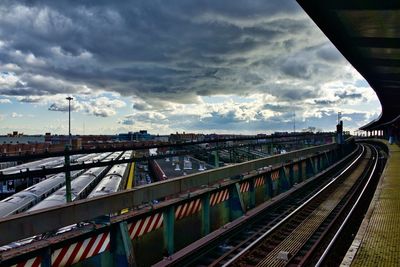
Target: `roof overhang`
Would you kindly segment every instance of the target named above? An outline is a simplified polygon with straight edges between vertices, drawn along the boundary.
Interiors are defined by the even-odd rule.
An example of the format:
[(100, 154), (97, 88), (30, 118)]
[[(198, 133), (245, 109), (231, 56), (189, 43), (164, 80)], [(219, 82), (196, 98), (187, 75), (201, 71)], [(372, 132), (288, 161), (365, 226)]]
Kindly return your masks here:
[(365, 78), (376, 93), (382, 105), (382, 113), (379, 118), (360, 128), (366, 130), (382, 129), (394, 122), (398, 122), (400, 113), (400, 0), (296, 0), (344, 56), (359, 72)]

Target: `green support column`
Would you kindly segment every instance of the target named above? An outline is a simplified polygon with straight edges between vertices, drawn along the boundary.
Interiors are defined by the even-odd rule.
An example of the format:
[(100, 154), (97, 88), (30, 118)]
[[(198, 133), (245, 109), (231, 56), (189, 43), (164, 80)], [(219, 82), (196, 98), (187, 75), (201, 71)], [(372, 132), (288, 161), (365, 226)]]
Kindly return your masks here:
[(232, 221), (244, 215), (245, 210), (244, 203), (240, 192), (240, 188), (239, 183), (236, 183), (229, 187), (230, 194), (229, 201), (229, 209), (230, 221)]
[(256, 200), (255, 187), (255, 179), (258, 177), (254, 178), (250, 180), (249, 195), (249, 208), (251, 209), (255, 207)]
[(69, 170), (70, 164), (69, 146), (70, 145), (66, 145), (65, 150), (65, 164), (66, 170), (65, 174), (66, 184), (66, 202), (70, 202), (72, 201), (71, 194), (71, 183), (70, 168)]
[(218, 150), (213, 151), (212, 153), (214, 156), (214, 165), (217, 169), (219, 166), (219, 161)]
[(269, 172), (265, 174), (265, 196), (266, 196), (270, 198), (274, 197), (273, 196), (273, 189), (271, 177), (271, 172)]
[(291, 188), (294, 184), (294, 164), (292, 163), (289, 167), (289, 184)]
[(284, 192), (288, 190), (290, 188), (288, 178), (286, 175), (285, 168), (282, 166), (279, 170), (279, 185), (280, 189), (279, 192)]
[(165, 251), (167, 255), (172, 255), (174, 252), (174, 230), (175, 214), (175, 210), (174, 206), (170, 206), (163, 212), (164, 222), (164, 251)]
[(318, 157), (318, 161), (319, 165), (318, 167), (319, 171), (323, 170), (323, 155), (320, 154)]
[(132, 244), (132, 240), (130, 238), (128, 231), (127, 222), (123, 221), (111, 227), (110, 238), (110, 246), (111, 252), (113, 256), (113, 260), (116, 266), (132, 266), (130, 267), (136, 266), (135, 258)]
[(308, 178), (314, 175), (315, 173), (314, 163), (312, 158), (307, 158), (306, 161), (306, 178)]
[(47, 247), (43, 252), (41, 256), (42, 257), (41, 260), (41, 267), (51, 267), (51, 248), (49, 247)]
[(324, 153), (325, 157), (325, 163), (324, 168), (328, 167), (330, 164), (331, 163), (329, 159), (328, 152), (326, 152)]
[(298, 182), (302, 182), (303, 180), (303, 161), (301, 160), (297, 162), (298, 166)]
[(205, 236), (210, 233), (210, 193), (208, 193), (203, 196), (202, 201), (202, 236)]

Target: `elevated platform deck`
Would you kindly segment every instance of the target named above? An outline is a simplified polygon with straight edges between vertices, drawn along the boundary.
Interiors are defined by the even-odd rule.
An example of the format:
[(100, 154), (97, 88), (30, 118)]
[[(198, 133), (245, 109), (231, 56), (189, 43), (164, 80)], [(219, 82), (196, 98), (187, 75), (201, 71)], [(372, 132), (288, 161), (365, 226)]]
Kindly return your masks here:
[(387, 143), (389, 150), (389, 156), (388, 161), (366, 215), (361, 225), (356, 237), (348, 251), (341, 265), (342, 266), (399, 266), (400, 262), (400, 167), (400, 148), (397, 144), (390, 145)]

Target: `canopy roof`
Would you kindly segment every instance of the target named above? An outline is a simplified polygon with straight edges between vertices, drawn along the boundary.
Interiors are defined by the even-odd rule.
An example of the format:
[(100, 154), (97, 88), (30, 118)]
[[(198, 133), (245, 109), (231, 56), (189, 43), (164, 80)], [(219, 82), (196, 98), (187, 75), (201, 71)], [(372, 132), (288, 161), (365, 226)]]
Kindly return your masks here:
[(382, 129), (388, 125), (400, 120), (400, 0), (296, 0), (332, 42), (346, 58), (364, 77), (375, 91), (382, 105), (382, 113), (379, 118), (362, 127), (363, 130)]

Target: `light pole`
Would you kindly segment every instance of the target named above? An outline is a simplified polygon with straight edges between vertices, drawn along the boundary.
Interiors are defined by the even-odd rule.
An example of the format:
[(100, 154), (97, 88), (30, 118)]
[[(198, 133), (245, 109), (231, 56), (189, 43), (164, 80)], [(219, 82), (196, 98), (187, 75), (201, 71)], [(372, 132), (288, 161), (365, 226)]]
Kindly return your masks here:
[(68, 100), (69, 104), (68, 106), (69, 118), (69, 144), (70, 148), (72, 147), (71, 128), (71, 100), (73, 100), (73, 98), (69, 96), (65, 99)]
[(70, 160), (69, 151), (72, 147), (71, 130), (71, 100), (73, 100), (73, 98), (69, 96), (65, 99), (69, 101), (69, 110), (68, 108), (69, 114), (69, 144), (66, 145), (65, 150), (65, 164), (66, 170), (65, 174), (66, 182), (66, 202), (71, 202), (72, 198), (71, 197), (71, 179), (69, 165), (70, 167)]

